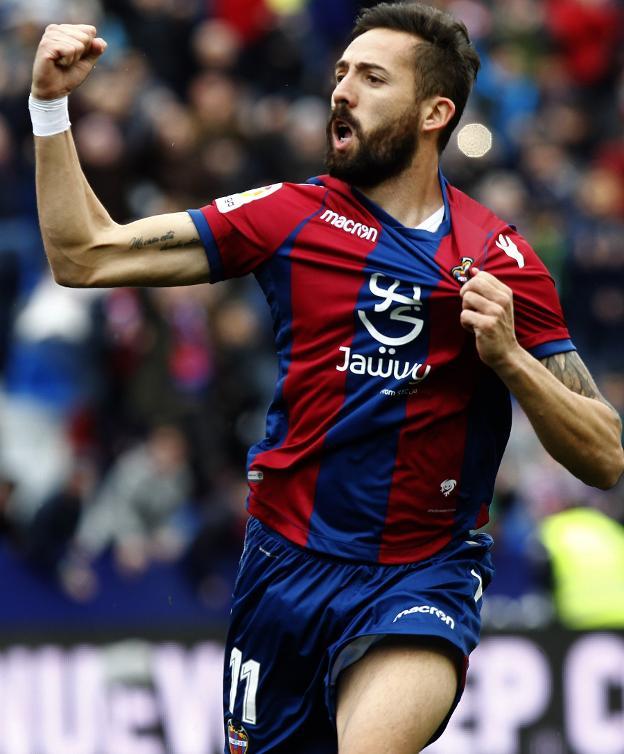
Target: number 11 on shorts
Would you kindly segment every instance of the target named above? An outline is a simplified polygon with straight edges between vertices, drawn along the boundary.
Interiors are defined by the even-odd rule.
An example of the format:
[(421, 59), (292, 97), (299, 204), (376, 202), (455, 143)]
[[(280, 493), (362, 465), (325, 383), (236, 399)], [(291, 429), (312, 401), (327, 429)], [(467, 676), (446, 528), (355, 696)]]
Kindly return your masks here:
[(256, 696), (258, 687), (260, 670), (260, 663), (252, 659), (243, 662), (242, 652), (235, 647), (231, 651), (229, 663), (231, 674), (231, 682), (229, 698), (229, 710), (233, 715), (235, 706), (239, 682), (242, 680), (246, 683), (243, 700), (243, 707), (242, 722), (250, 724), (256, 724)]

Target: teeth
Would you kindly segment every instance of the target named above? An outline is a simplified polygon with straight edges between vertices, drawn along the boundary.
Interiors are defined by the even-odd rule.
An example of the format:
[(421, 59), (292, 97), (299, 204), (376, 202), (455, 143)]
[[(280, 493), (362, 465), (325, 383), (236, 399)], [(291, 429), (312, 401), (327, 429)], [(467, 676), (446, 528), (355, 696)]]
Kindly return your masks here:
[(350, 126), (340, 119), (335, 122), (334, 131), (336, 140), (340, 143), (344, 143), (344, 142), (349, 140), (352, 135), (352, 130)]

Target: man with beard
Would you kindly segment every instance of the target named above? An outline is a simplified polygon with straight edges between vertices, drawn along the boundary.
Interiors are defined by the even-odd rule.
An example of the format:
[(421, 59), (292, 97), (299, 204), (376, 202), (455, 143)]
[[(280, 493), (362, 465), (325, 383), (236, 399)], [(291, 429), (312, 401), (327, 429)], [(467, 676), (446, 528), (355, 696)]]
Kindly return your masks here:
[(278, 184), (218, 199), (202, 209), (115, 225), (82, 176), (70, 133), (65, 96), (86, 77), (106, 46), (90, 26), (52, 26), (46, 31), (35, 61), (31, 105), (36, 142), (41, 229), (56, 280), (68, 286), (165, 285), (200, 283), (253, 273), (266, 294), (274, 319), (279, 375), (264, 439), (250, 450), (248, 466), (250, 521), (236, 585), (226, 652), (224, 693), (226, 752), (339, 754), (414, 754), (440, 734), (462, 692), (468, 656), (478, 640), (481, 597), (491, 575), (489, 535), (473, 532), (485, 523), (496, 471), (509, 433), (509, 393), (516, 395), (548, 451), (582, 480), (602, 488), (614, 485), (624, 469), (619, 417), (601, 396), (570, 341), (552, 280), (531, 248), (515, 229), (448, 184), (438, 169), (439, 156), (462, 112), (480, 62), (463, 25), (439, 10), (414, 3), (378, 5), (363, 13), (336, 68), (327, 150), (328, 174), (301, 185)]

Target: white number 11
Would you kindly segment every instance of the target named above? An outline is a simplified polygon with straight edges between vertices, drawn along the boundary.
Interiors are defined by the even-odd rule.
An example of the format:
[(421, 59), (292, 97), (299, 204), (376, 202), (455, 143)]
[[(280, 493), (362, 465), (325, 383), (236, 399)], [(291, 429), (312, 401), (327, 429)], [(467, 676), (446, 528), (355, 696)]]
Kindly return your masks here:
[(243, 700), (243, 709), (242, 722), (250, 724), (256, 724), (256, 695), (258, 687), (260, 670), (260, 663), (252, 659), (243, 662), (242, 653), (238, 648), (234, 647), (231, 652), (229, 664), (231, 672), (231, 683), (229, 699), (229, 710), (233, 715), (237, 694), (238, 686), (241, 679), (245, 680), (245, 688)]

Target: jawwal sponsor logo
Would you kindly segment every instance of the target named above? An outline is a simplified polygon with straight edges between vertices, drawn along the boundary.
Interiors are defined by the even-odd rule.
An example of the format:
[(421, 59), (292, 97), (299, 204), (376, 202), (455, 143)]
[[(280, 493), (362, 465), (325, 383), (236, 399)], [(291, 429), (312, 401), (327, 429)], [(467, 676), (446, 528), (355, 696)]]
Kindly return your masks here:
[[(392, 384), (381, 389), (381, 394), (392, 397), (411, 395), (417, 392), (415, 386), (426, 378), (431, 370), (431, 366), (417, 361), (412, 362), (398, 357), (396, 347), (406, 345), (418, 337), (424, 325), (424, 320), (417, 315), (421, 309), (421, 291), (418, 285), (402, 284), (410, 289), (410, 295), (398, 292), (401, 280), (387, 277), (380, 273), (372, 273), (369, 282), (369, 289), (377, 300), (373, 308), (376, 314), (385, 314), (387, 321), (400, 322), (403, 328), (403, 334), (392, 336), (377, 329), (364, 310), (356, 310), (369, 335), (382, 345), (378, 347), (379, 356), (361, 354), (353, 351), (350, 346), (339, 346), (342, 362), (335, 365), (336, 370), (342, 372), (348, 371), (355, 374), (392, 380)], [(404, 388), (401, 384), (406, 380), (410, 380)]]
[(422, 613), (434, 615), (447, 625), (454, 630), (455, 626), (455, 623), (453, 619), (442, 611), (434, 606), (428, 605), (418, 605), (402, 611), (397, 614), (393, 621), (394, 622), (404, 617), (404, 616), (416, 613)]
[(374, 243), (377, 239), (378, 233), (377, 229), (368, 226), (350, 219), (331, 210), (327, 209), (321, 216), (320, 219), (333, 226), (353, 235), (356, 235)]
[(396, 353), (396, 349), (389, 349), (389, 358), (385, 357), (386, 351), (385, 347), (378, 348), (381, 356), (377, 358), (352, 352), (351, 347), (341, 346), (338, 350), (344, 353), (343, 363), (335, 367), (337, 371), (349, 371), (355, 374), (366, 374), (373, 377), (387, 378), (392, 377), (396, 380), (403, 380), (409, 376), (411, 383), (418, 383), (425, 379), (431, 370), (431, 366), (416, 362), (401, 361), (391, 357)]

